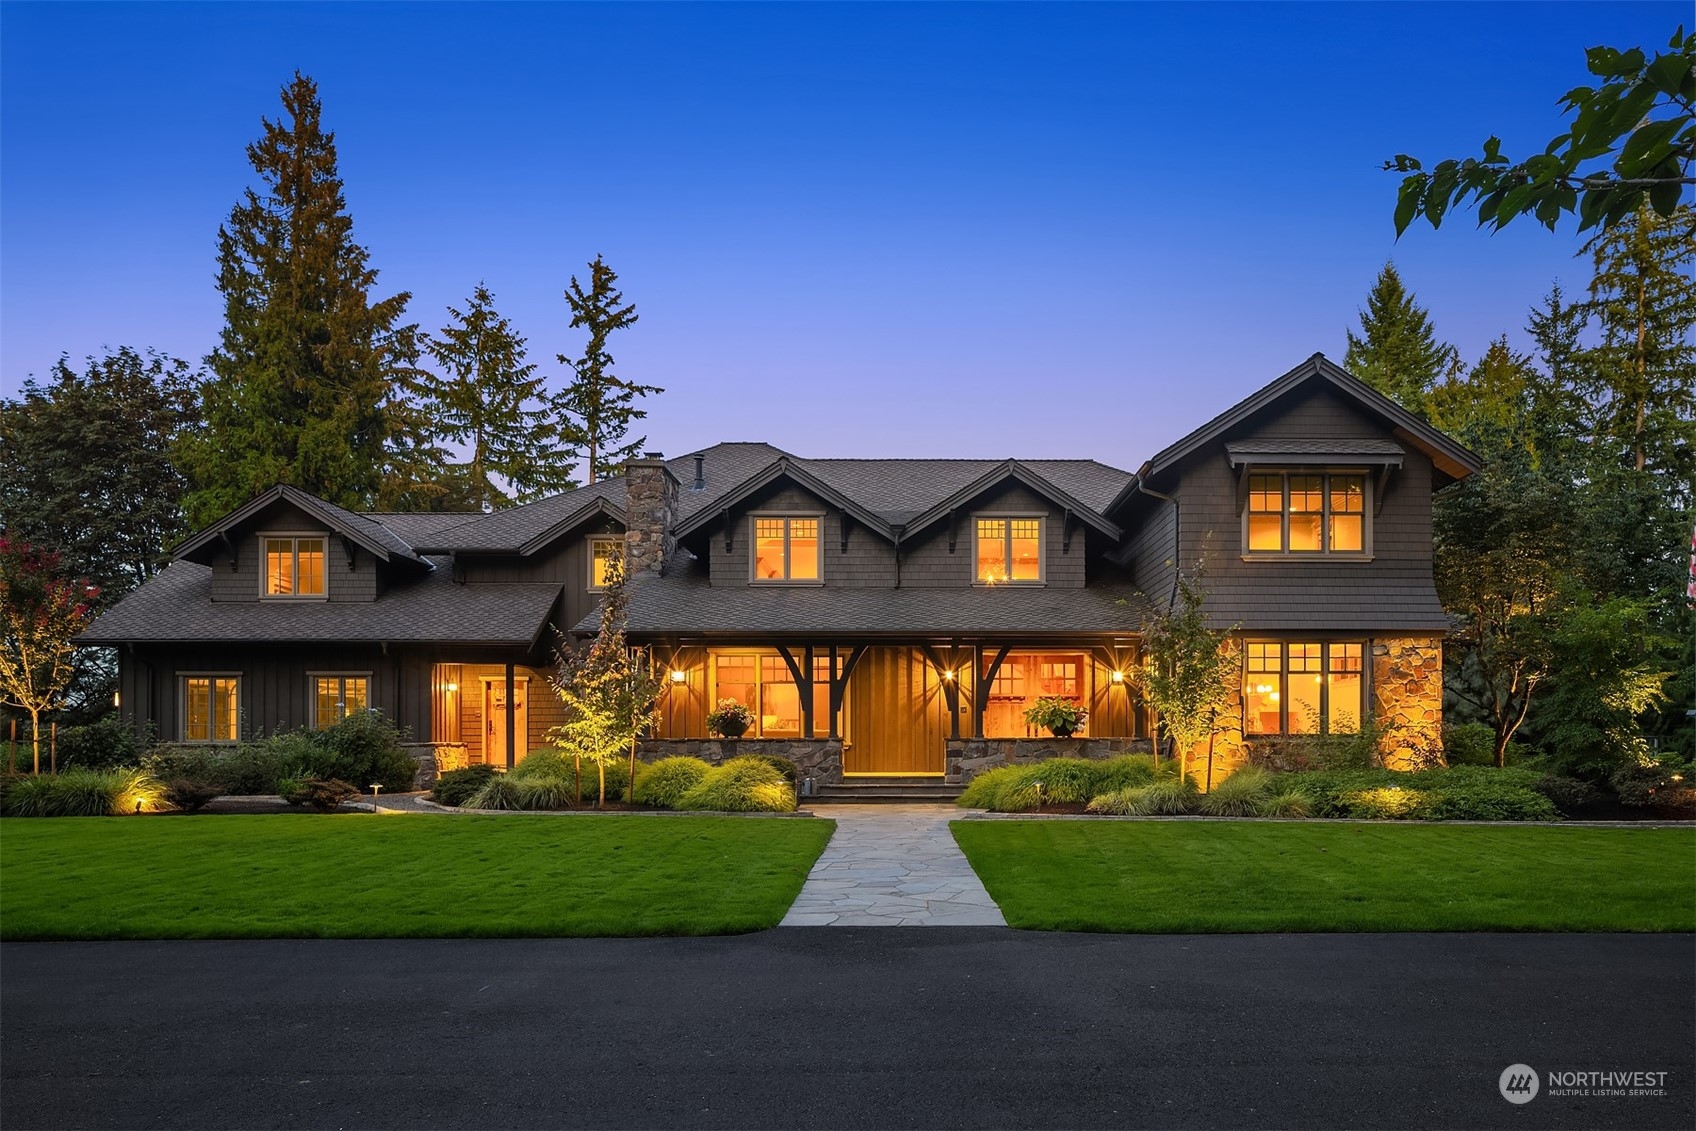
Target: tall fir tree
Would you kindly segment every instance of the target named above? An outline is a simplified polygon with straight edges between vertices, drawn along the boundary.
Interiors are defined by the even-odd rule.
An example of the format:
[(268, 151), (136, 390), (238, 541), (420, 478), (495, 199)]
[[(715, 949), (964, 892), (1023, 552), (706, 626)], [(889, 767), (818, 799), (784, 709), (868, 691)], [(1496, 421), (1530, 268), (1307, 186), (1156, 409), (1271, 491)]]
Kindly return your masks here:
[(191, 523), (202, 525), (275, 483), (287, 483), (344, 506), (369, 507), (383, 482), (388, 440), (397, 423), (392, 406), (416, 374), (416, 325), (400, 323), (410, 294), (372, 299), (377, 276), (365, 248), (354, 241), (338, 168), (334, 134), (323, 130), (317, 84), (298, 73), (282, 91), (285, 120), (262, 119), (262, 136), (246, 150), (263, 190), (247, 189), (219, 232), (217, 285), (226, 302), (221, 344), (208, 360), (214, 376), (203, 387), (204, 428), (184, 444), (184, 463), (195, 486), (186, 503)]
[(636, 406), (636, 398), (663, 392), (663, 388), (631, 382), (613, 373), (614, 359), (606, 347), (610, 334), (638, 322), (635, 303), (625, 304), (622, 293), (616, 286), (617, 276), (600, 255), (589, 265), (590, 285), (585, 291), (574, 274), (564, 295), (572, 312), (570, 328), (586, 328), (590, 334), (581, 359), (560, 354), (558, 360), (572, 369), (574, 377), (553, 401), (566, 439), (584, 456), (589, 483), (615, 473), (625, 460), (642, 451), (646, 436), (623, 442), (633, 421), (646, 418), (646, 411)]
[(0, 527), (15, 539), (59, 553), (68, 572), (91, 579), (108, 603), (151, 578), (168, 560), (168, 548), (187, 532), (181, 506), (186, 483), (171, 457), (176, 444), (199, 422), (193, 382), (186, 363), (151, 352), (144, 356), (126, 347), (89, 359), (80, 373), (62, 356), (43, 385), (28, 380), (18, 401), (0, 401)]
[(1429, 316), (1405, 287), (1392, 262), (1385, 264), (1368, 295), (1366, 309), (1359, 312), (1361, 335), (1348, 331), (1344, 368), (1380, 392), (1412, 411), (1423, 413), (1425, 394), (1455, 365), (1454, 347), (1438, 342)]
[(575, 486), (571, 453), (562, 446), (546, 400), (544, 380), (526, 358), (526, 341), (494, 307), (492, 293), (481, 283), (474, 290), (464, 310), (448, 307), (451, 320), (426, 346), (442, 372), (424, 377), (420, 392), (433, 417), (438, 438), (462, 447), (467, 457), (453, 468), (477, 509), (490, 510), (533, 499)]

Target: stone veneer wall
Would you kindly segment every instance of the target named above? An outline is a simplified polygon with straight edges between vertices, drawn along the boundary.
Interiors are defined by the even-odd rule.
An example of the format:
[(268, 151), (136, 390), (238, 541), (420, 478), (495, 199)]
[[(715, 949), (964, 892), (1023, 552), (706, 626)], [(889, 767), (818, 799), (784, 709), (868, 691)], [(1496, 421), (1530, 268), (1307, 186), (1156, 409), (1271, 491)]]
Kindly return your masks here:
[(626, 506), (626, 568), (629, 575), (660, 568), (674, 550), (673, 526), (678, 498), (679, 482), (656, 453), (629, 461), (625, 468)]
[(404, 743), (400, 746), (416, 761), (417, 767), (413, 786), (414, 790), (430, 790), (440, 774), (464, 768), (469, 764), (468, 748), (462, 743)]
[(1379, 741), (1379, 752), (1386, 768), (1407, 770), (1437, 763), (1442, 761), (1442, 637), (1374, 639), (1371, 646), (1371, 692), (1374, 714), (1384, 731)]
[(1133, 753), (1149, 753), (1153, 749), (1149, 739), (1080, 737), (1076, 738), (972, 738), (950, 739), (946, 741), (945, 780), (950, 783), (969, 784), (978, 774), (1004, 766), (1022, 764), (1063, 757), (1101, 760)]
[(669, 756), (695, 757), (716, 765), (740, 755), (773, 755), (788, 759), (797, 766), (801, 778), (814, 778), (815, 785), (836, 784), (842, 780), (842, 762), (843, 744), (841, 739), (817, 738), (813, 739), (643, 739), (638, 744), (638, 757), (647, 763)]

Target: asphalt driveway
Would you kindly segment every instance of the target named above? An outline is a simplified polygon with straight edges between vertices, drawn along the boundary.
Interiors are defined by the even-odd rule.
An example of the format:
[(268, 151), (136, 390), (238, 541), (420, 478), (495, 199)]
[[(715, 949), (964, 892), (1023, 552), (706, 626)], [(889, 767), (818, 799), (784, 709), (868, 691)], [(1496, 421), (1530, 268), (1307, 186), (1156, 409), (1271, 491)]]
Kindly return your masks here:
[[(1696, 1126), (1696, 940), (1689, 936), (1506, 935), (1150, 936), (1045, 935), (992, 928), (838, 928), (710, 939), (507, 941), (321, 941), (11, 944), (0, 947), (0, 1123), (9, 1129), (44, 1127), (1331, 1127), (1680, 1127)], [(1520, 1107), (1502, 1099), (1497, 1080), (1515, 1062), (1539, 1071), (1665, 1071), (1663, 1096), (1539, 1096)]]

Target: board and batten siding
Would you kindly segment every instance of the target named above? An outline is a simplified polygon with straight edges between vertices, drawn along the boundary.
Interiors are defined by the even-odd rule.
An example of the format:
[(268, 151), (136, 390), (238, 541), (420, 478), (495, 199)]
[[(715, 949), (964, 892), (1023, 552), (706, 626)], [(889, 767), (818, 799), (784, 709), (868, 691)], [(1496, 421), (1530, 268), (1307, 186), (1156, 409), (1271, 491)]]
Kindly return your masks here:
[(459, 579), (468, 584), (512, 582), (560, 584), (564, 593), (560, 627), (565, 630), (578, 623), (595, 609), (600, 595), (588, 588), (592, 538), (623, 538), (623, 528), (609, 517), (602, 517), (571, 532), (528, 557), (461, 554), (458, 560)]
[(211, 599), (216, 602), (248, 602), (262, 600), (261, 585), (263, 563), (262, 538), (281, 534), (319, 536), (325, 539), (326, 575), (326, 600), (333, 602), (371, 602), (381, 591), (377, 560), (366, 550), (357, 547), (351, 567), (342, 539), (323, 527), (321, 522), (295, 507), (280, 503), (267, 516), (262, 526), (236, 539), (236, 563), (232, 570), (227, 548), (218, 550), (211, 565)]

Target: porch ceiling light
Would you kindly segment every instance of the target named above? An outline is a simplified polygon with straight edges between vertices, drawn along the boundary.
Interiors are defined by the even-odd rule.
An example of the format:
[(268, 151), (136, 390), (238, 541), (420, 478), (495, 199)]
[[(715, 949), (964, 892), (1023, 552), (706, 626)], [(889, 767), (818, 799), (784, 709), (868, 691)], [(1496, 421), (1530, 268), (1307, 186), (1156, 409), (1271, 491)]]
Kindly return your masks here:
[(687, 672), (680, 669), (670, 669), (669, 676), (671, 683), (680, 684), (687, 682)]

